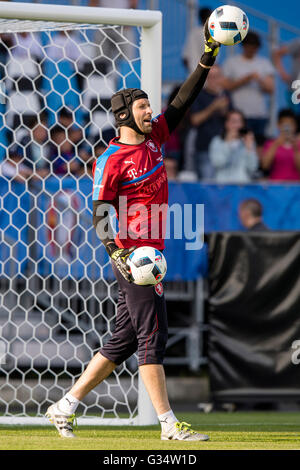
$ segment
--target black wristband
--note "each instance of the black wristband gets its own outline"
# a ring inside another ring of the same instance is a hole
[[[203,54],[200,60],[200,65],[203,65],[207,67],[212,67],[214,65],[216,57],[213,56],[212,53],[207,52]]]

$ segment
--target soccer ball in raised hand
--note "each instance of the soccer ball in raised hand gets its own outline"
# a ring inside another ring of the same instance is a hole
[[[143,246],[136,249],[129,255],[127,262],[128,267],[129,266],[131,275],[134,283],[141,286],[154,286],[161,282],[165,275],[167,270],[167,264],[164,255],[158,250],[152,247],[147,246]]]
[[[247,34],[249,29],[249,21],[247,15],[238,7],[228,5],[224,5],[214,10],[209,18],[208,23],[209,32],[214,40],[224,45],[235,45],[243,41]]]

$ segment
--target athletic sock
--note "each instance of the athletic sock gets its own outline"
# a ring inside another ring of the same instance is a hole
[[[161,424],[162,430],[163,432],[167,432],[171,429],[172,429],[176,422],[179,422],[171,409],[170,410],[163,414],[157,416]]]
[[[67,414],[71,414],[75,413],[77,407],[79,403],[79,400],[74,397],[69,393],[67,393],[59,402],[59,409],[63,412]]]

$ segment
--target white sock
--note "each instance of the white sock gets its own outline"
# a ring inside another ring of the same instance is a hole
[[[59,402],[59,409],[65,413],[68,414],[73,414],[76,410],[77,407],[79,403],[79,400],[74,397],[69,393],[67,393]]]
[[[166,431],[172,428],[176,422],[179,422],[171,409],[169,411],[163,414],[159,415],[158,416],[159,422],[160,420],[161,426],[163,431]]]

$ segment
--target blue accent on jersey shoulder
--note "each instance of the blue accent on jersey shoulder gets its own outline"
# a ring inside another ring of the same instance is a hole
[[[107,149],[102,155],[98,157],[95,169],[94,182],[93,191],[93,195],[92,199],[94,200],[98,200],[100,191],[100,186],[102,182],[104,169],[108,159],[112,155],[118,150],[120,149],[120,147],[112,144]]]
[[[161,113],[151,119],[151,123],[154,119],[157,119],[163,114]]]
[[[140,181],[141,181],[149,176],[159,169],[162,165],[163,167],[163,161],[162,161],[158,163],[154,168],[143,175],[130,181],[122,183],[122,186],[127,186],[131,184],[136,183]]]

